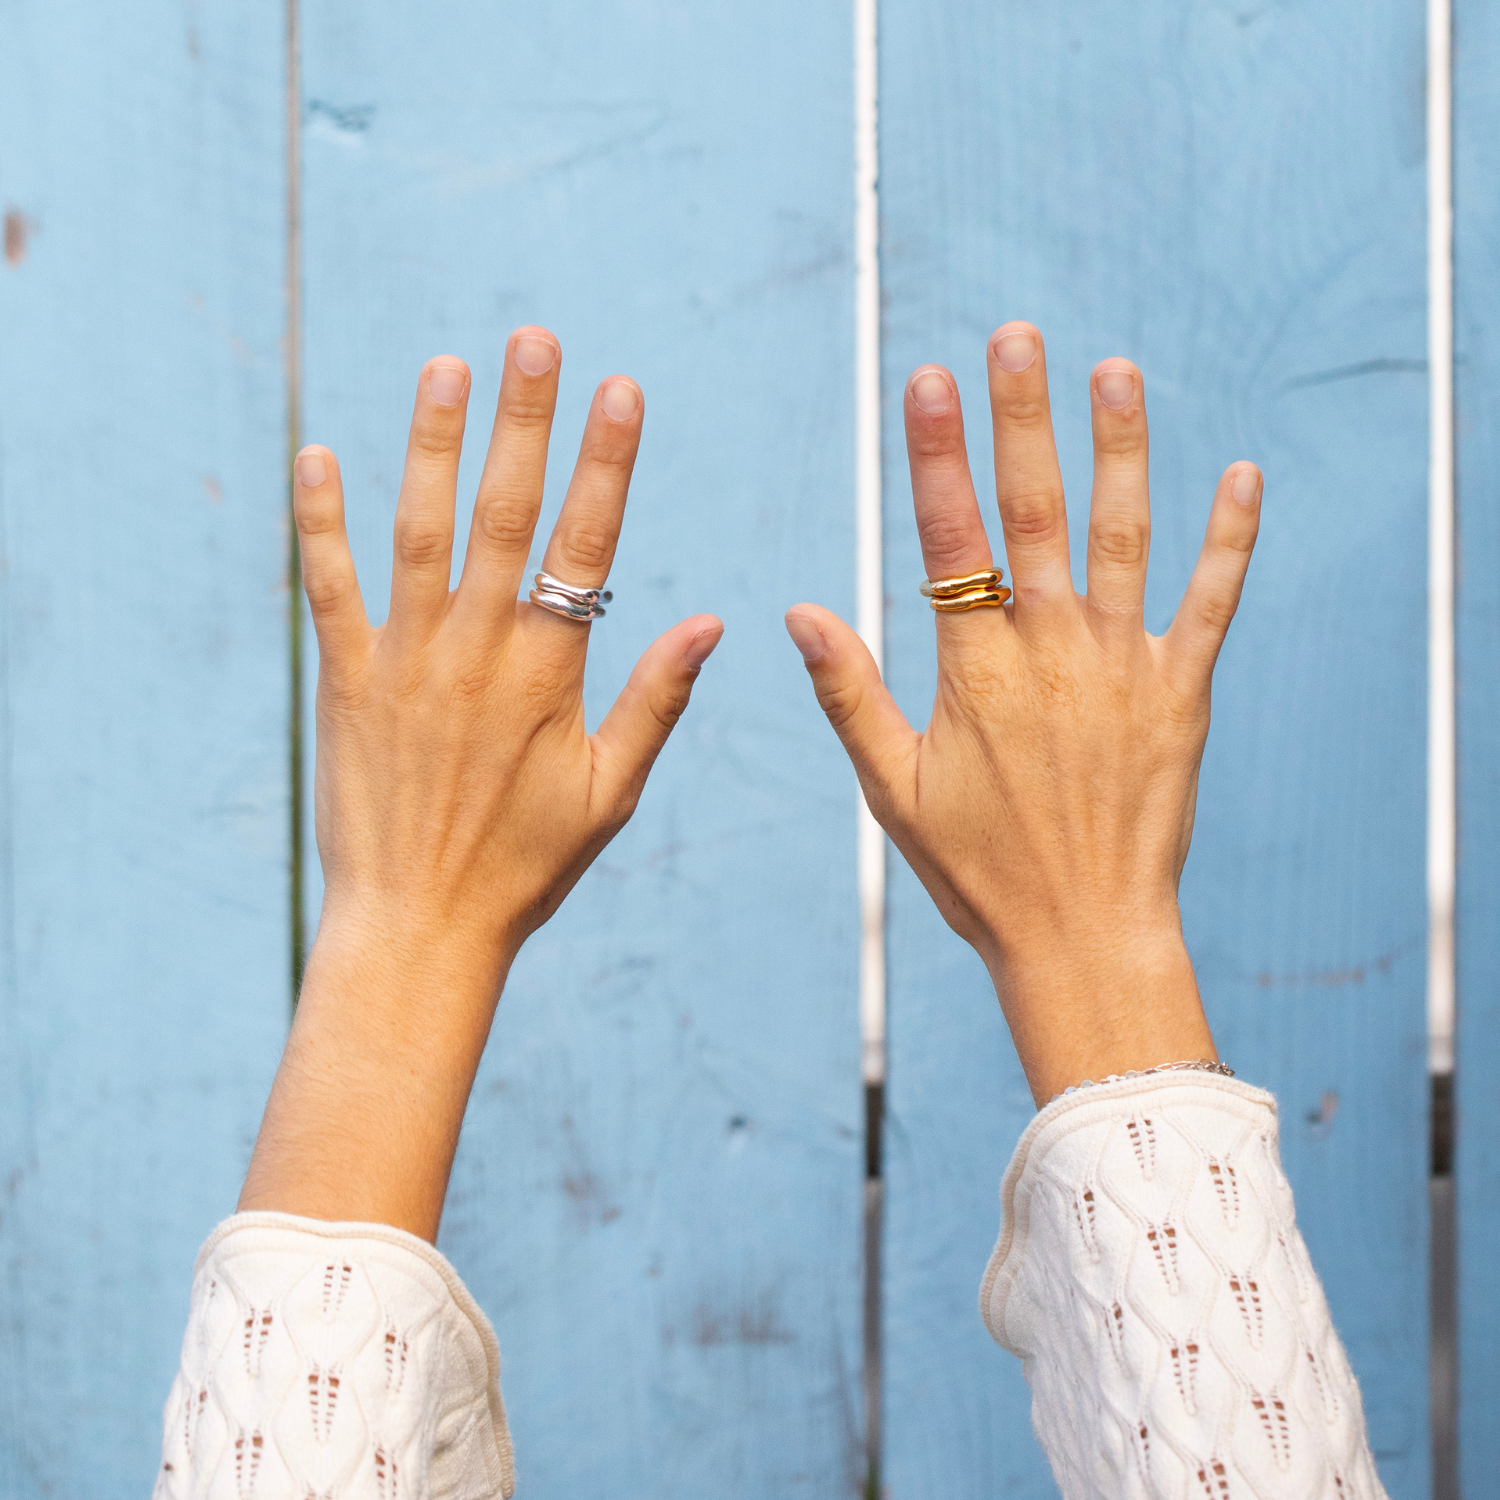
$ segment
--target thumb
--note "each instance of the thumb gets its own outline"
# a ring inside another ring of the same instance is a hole
[[[870,650],[858,634],[835,614],[815,604],[798,604],[784,617],[787,629],[803,657],[820,704],[849,755],[867,795],[890,787],[897,763],[915,750],[920,737],[907,721],[884,684]]]
[[[679,623],[655,641],[640,658],[621,693],[593,736],[597,785],[595,796],[607,820],[621,826],[632,814],[652,766],[688,704],[700,668],[722,638],[723,622],[711,615],[699,615]]]

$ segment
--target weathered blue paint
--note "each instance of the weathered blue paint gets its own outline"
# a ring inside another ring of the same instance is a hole
[[[1472,1498],[1493,1492],[1500,1469],[1500,1293],[1494,1273],[1500,1249],[1500,1121],[1495,1106],[1495,1080],[1500,1074],[1500,718],[1500,367],[1500,179],[1495,166],[1495,139],[1500,126],[1500,14],[1491,6],[1460,0],[1454,7],[1455,406],[1458,561],[1457,574],[1459,866],[1457,921],[1458,1019],[1455,1166],[1458,1214],[1459,1449],[1461,1493]]]
[[[1233,458],[1255,457],[1267,472],[1264,530],[1243,606],[1220,664],[1195,845],[1183,885],[1185,924],[1223,1056],[1281,1098],[1284,1152],[1305,1233],[1362,1386],[1382,1476],[1394,1498],[1427,1494],[1424,921],[1426,420],[1423,9],[1409,0],[1260,7],[1203,4],[1015,6],[882,0],[883,271],[887,308],[889,678],[918,723],[930,705],[934,664],[899,423],[902,380],[920,360],[949,362],[964,392],[977,471],[990,472],[983,340],[1002,319],[1028,316],[1045,330],[1080,583],[1089,483],[1087,372],[1104,355],[1131,355],[1145,371],[1154,438],[1155,544],[1147,623],[1163,629],[1189,576],[1217,474]],[[885,1475],[893,1500],[1055,1493],[1028,1423],[1028,1398],[1017,1367],[980,1328],[974,1290],[997,1228],[996,1183],[1032,1108],[984,975],[898,860],[891,891]]]
[[[19,1500],[147,1494],[159,1455],[161,1406],[176,1366],[194,1254],[209,1228],[232,1208],[284,1030],[288,1008],[286,564],[284,514],[282,25],[278,7],[166,3],[58,7],[0,4],[0,205],[11,225],[0,273],[0,844],[0,1494]]]
[[[844,1],[750,7],[567,3],[525,9],[464,1],[441,12],[312,0],[305,7],[306,434],[341,454],[357,558],[372,614],[385,613],[390,529],[415,374],[425,357],[448,350],[468,358],[475,372],[460,535],[488,432],[507,331],[543,321],[560,335],[565,361],[547,516],[555,514],[595,381],[620,369],[642,381],[649,414],[607,621],[594,628],[587,695],[594,723],[653,635],[696,609],[720,611],[728,631],[631,824],[515,966],[470,1111],[441,1241],[497,1325],[526,1496],[834,1495],[851,1492],[859,1474],[859,1266],[861,1185],[852,778],[812,699],[779,615],[805,597],[848,611],[852,594],[852,119],[850,14]]]

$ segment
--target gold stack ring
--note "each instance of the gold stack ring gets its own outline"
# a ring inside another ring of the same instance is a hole
[[[993,567],[967,575],[935,580],[924,580],[920,587],[921,594],[930,600],[932,609],[941,612],[959,612],[981,607],[998,607],[1011,598],[1011,590],[1000,583],[1004,573],[998,568]]]

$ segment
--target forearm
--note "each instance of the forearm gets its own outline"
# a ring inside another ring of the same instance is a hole
[[[389,1224],[434,1242],[464,1113],[510,956],[477,952],[453,935],[425,937],[419,927],[344,923],[326,920],[308,965],[291,1034],[268,1103],[239,1204],[240,1211],[274,1210],[322,1220]]]

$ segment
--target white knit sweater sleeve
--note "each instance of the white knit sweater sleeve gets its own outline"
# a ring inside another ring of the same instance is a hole
[[[1065,1500],[1286,1500],[1377,1500],[1384,1495],[1367,1444],[1359,1392],[1296,1224],[1291,1190],[1280,1167],[1275,1102],[1271,1094],[1201,1072],[1137,1078],[1078,1090],[1044,1108],[1022,1137],[1002,1183],[1002,1233],[983,1280],[980,1309],[994,1338],[1021,1358],[1033,1396],[1033,1421]]]
[[[247,1213],[229,1218],[214,1231],[198,1255],[180,1367],[164,1412],[163,1456],[153,1500],[491,1500],[513,1494],[512,1450],[499,1384],[499,1350],[492,1328],[448,1262],[428,1243],[390,1226],[325,1222],[276,1213]]]

